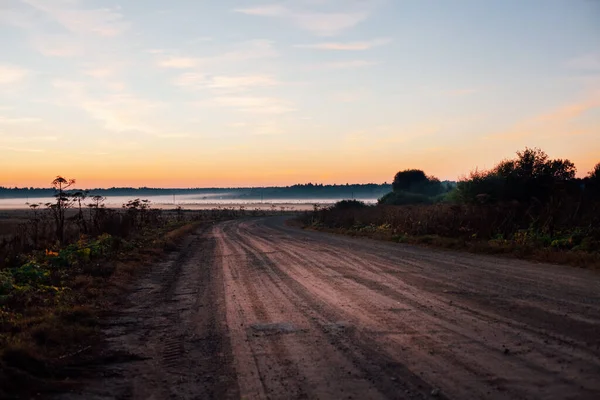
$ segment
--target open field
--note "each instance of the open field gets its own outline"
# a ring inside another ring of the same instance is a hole
[[[230,200],[178,201],[174,202],[150,196],[149,199],[152,203],[153,208],[168,210],[173,210],[179,206],[187,210],[205,210],[231,208],[238,209],[242,207],[247,210],[259,210],[263,211],[274,210],[280,211],[283,207],[286,211],[301,211],[312,210],[316,204],[321,207],[332,205],[341,199],[304,199],[270,200],[261,201],[257,200]],[[27,204],[28,200],[24,199],[0,199],[0,213],[16,211],[27,211],[29,206]],[[127,197],[115,197],[107,199],[105,207],[118,209],[124,204],[133,198]],[[54,200],[50,199],[30,199],[30,203],[45,203]],[[368,203],[375,203],[377,199],[365,199],[364,201]]]
[[[316,203],[306,202],[241,202],[209,202],[211,203],[193,204],[180,204],[186,210],[206,210],[230,208],[239,209],[242,207],[246,210],[251,211],[251,210],[270,211],[274,210],[279,212],[282,208],[286,211],[306,211],[314,209],[315,204],[321,207],[333,204],[332,203],[314,202]],[[0,216],[19,215],[25,215],[29,212],[25,203],[21,205],[11,203],[4,205],[0,204]],[[173,210],[178,206],[170,203],[152,203],[153,208],[164,210]],[[118,205],[114,205],[113,208],[119,208]]]
[[[189,215],[196,211],[220,210],[231,209],[237,211],[242,210],[247,213],[258,212],[266,212],[270,213],[285,212],[297,212],[313,210],[315,204],[303,203],[285,203],[234,203],[230,204],[218,203],[212,203],[189,205],[186,204],[182,212]],[[8,237],[15,233],[22,225],[28,223],[34,214],[30,211],[25,204],[22,208],[13,205],[9,208],[3,208],[0,204],[0,240]],[[171,204],[152,204],[152,208],[161,210],[168,216],[177,212],[176,208]],[[68,210],[67,217],[76,216],[77,210],[74,208]],[[42,208],[41,213],[47,211]],[[85,210],[86,216],[89,210]],[[114,210],[121,210],[115,207]],[[325,204],[319,204],[320,207]]]
[[[269,203],[247,202],[233,202],[229,203],[216,203],[194,204],[186,204],[181,206],[188,210],[192,211],[201,210],[207,210],[231,208],[239,210],[241,206],[245,211],[251,211],[255,210],[262,211],[284,211],[288,212],[301,211],[308,211],[314,209],[315,204],[321,207],[326,205],[330,205],[332,203],[303,203],[277,202]],[[173,204],[154,204],[156,208],[167,210],[173,209]]]
[[[135,286],[118,313],[102,322],[107,345],[102,365],[94,365],[84,386],[58,397],[65,399],[115,398],[156,399],[178,398],[251,399],[278,398],[378,398],[597,399],[600,395],[600,275],[594,271],[410,246],[320,233],[287,226],[283,217],[227,221],[197,230],[167,261],[155,265]]]

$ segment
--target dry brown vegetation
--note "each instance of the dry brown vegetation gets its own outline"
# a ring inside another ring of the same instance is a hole
[[[302,218],[303,225],[308,228],[337,233],[412,244],[427,245],[463,250],[479,253],[504,255],[539,261],[564,264],[590,268],[600,268],[600,240],[593,236],[585,236],[578,230],[556,232],[554,236],[546,235],[512,225],[517,210],[509,205],[493,208],[483,205],[461,205],[437,204],[433,205],[399,206],[380,206],[349,210],[324,209],[313,213],[306,213]],[[505,237],[500,231],[507,232]]]
[[[45,206],[37,205],[26,211],[3,211],[0,215],[0,398],[27,397],[40,391],[61,390],[72,385],[88,363],[96,361],[101,317],[115,308],[121,294],[126,292],[133,278],[147,266],[156,263],[165,253],[176,249],[180,240],[200,226],[224,220],[254,215],[265,215],[263,211],[228,208],[198,211],[154,209],[148,201],[136,199],[125,204],[121,210],[104,208],[102,198],[93,198],[87,207],[77,201],[69,193],[64,192],[57,195],[57,202]]]
[[[173,219],[161,226],[147,229],[126,239],[119,239],[106,235],[90,240],[81,240],[50,255],[47,264],[38,254],[36,261],[17,268],[5,268],[0,271],[3,276],[3,292],[0,302],[0,399],[12,396],[27,396],[42,391],[63,390],[73,384],[89,362],[98,362],[95,358],[100,341],[99,324],[103,315],[113,310],[121,295],[126,293],[133,278],[146,267],[160,260],[164,253],[175,249],[182,238],[203,224],[209,224],[213,221],[236,217],[231,212],[199,212],[180,220],[172,213]],[[86,250],[97,246],[105,247],[101,254],[92,253],[88,256]],[[70,259],[68,265],[52,264],[52,261],[63,257]],[[7,282],[10,278],[11,289],[7,289]]]

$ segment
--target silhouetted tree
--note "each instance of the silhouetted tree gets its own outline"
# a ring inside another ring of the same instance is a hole
[[[557,195],[560,191],[569,189],[569,185],[574,180],[576,171],[575,165],[571,161],[559,159],[551,160],[546,153],[537,148],[527,148],[523,151],[518,152],[515,159],[502,161],[493,170],[481,172],[477,171],[471,173],[470,177],[459,182],[458,187],[459,197],[467,201],[475,201],[480,195],[485,195],[494,200],[514,200],[525,201],[536,200],[540,202],[546,202],[552,196]]]
[[[410,192],[412,187],[416,187],[423,184],[428,182],[428,178],[424,172],[425,171],[414,169],[408,169],[403,171],[398,172],[395,176],[392,185],[393,191],[406,191]]]
[[[28,203],[29,208],[32,210],[32,214],[31,223],[33,232],[32,233],[33,244],[35,248],[37,248],[39,233],[40,216],[40,212],[39,207],[42,205],[39,203],[30,204]]]
[[[600,162],[588,173],[588,176],[584,179],[584,183],[588,197],[591,197],[597,201],[600,201]]]
[[[52,185],[55,190],[56,203],[46,203],[46,205],[51,211],[55,221],[56,227],[56,237],[59,242],[64,242],[64,232],[65,216],[66,210],[72,206],[73,202],[66,192],[68,188],[75,184],[75,179],[67,179],[58,175],[52,182]]]
[[[392,185],[393,192],[406,192],[419,194],[427,196],[436,196],[444,191],[444,187],[438,178],[431,176],[427,176],[422,170],[414,169],[402,170],[395,175]]]
[[[600,183],[600,163],[597,163],[594,168],[589,172],[588,177],[590,180]]]
[[[147,221],[147,219],[151,205],[149,200],[145,199],[134,199],[123,205],[123,207],[131,217],[134,224],[135,225],[139,223],[140,226],[144,226]]]
[[[105,205],[104,207],[104,202],[106,199],[104,196],[96,195],[91,197],[92,202],[87,205],[90,209],[90,222],[92,223],[96,230],[100,230],[100,221],[102,217],[106,212]]]
[[[569,180],[575,178],[576,169],[574,164],[568,160],[557,159],[555,160],[550,160],[547,154],[540,149],[536,148],[527,148],[523,151],[517,152],[517,158],[513,160],[506,160],[500,163],[495,169],[495,173],[502,177],[523,181],[530,181],[534,180],[550,182]]]
[[[83,212],[82,203],[87,197],[87,191],[78,191],[70,195],[74,202],[78,203],[78,210],[77,221],[82,231],[87,234],[88,230],[87,224],[85,220]]]

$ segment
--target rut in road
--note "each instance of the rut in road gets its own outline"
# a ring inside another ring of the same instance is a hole
[[[181,251],[141,280],[130,299],[131,305],[107,329],[111,351],[136,355],[136,361],[104,366],[98,371],[108,377],[101,383],[92,381],[87,388],[62,398],[237,398],[254,399],[317,398],[330,399],[349,398],[364,399],[439,398],[543,399],[600,398],[600,275],[593,271],[465,254],[316,233],[286,226],[283,217],[223,222],[188,239]]]

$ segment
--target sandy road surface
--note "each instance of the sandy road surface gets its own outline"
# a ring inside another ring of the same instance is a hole
[[[139,282],[127,308],[105,327],[113,354],[95,373],[104,378],[93,380],[81,392],[68,394],[61,398],[120,398],[159,399],[181,398],[278,399],[294,398],[317,399],[447,398],[468,399],[600,399],[600,273],[590,271],[328,235],[285,226],[282,217],[220,223],[189,238],[181,250]]]

